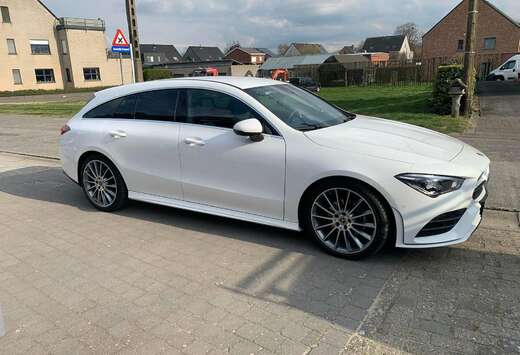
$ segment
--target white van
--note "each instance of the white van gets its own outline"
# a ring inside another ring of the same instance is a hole
[[[505,63],[497,69],[493,70],[488,76],[487,80],[496,81],[509,81],[520,80],[520,55],[516,55],[511,58]]]

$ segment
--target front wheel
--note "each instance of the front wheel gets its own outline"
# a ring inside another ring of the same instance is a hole
[[[124,180],[114,164],[107,159],[101,156],[92,156],[83,163],[81,170],[82,187],[85,195],[91,204],[97,209],[106,212],[110,212],[118,210],[124,207],[128,200],[128,192]]]
[[[313,189],[308,196],[302,212],[304,228],[313,238],[316,243],[330,254],[347,259],[359,259],[377,253],[385,244],[391,233],[391,216],[383,200],[369,188],[360,183],[339,181],[324,184]]]

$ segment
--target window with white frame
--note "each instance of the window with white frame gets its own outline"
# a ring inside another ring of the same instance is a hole
[[[66,40],[64,39],[62,39],[61,42],[62,54],[67,55],[68,53],[68,45]]]
[[[52,69],[36,69],[35,71],[36,79],[37,83],[54,83],[55,81],[54,70]]]
[[[49,41],[47,40],[30,40],[31,51],[33,55],[47,55],[51,54],[50,50]]]
[[[83,69],[84,75],[84,79],[87,81],[97,81],[101,80],[100,73],[100,69],[98,68],[85,68]]]
[[[7,42],[8,54],[12,55],[16,55],[17,53],[15,40],[13,39],[7,39]]]
[[[21,85],[23,83],[22,80],[20,69],[12,69],[13,81],[15,85]]]
[[[2,21],[4,23],[11,23],[11,19],[10,15],[9,8],[5,6],[0,6],[0,9]]]

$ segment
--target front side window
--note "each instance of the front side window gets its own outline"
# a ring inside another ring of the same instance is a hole
[[[506,64],[501,67],[501,70],[510,70],[515,68],[516,66],[516,61],[512,60],[514,61],[510,61],[506,63]]]
[[[36,69],[35,72],[36,79],[37,83],[54,83],[55,81],[54,73],[53,69]]]
[[[49,42],[46,40],[31,40],[30,43],[32,55],[47,55],[51,54],[50,49]]]
[[[13,39],[7,39],[7,42],[8,54],[12,55],[16,55],[17,53],[15,40]]]
[[[9,8],[5,6],[0,6],[0,10],[3,24],[4,23],[11,23],[10,12],[9,13]]]
[[[251,109],[245,104],[239,100],[226,94],[214,91],[198,89],[189,89],[187,92],[187,108],[185,118],[180,115],[176,118],[187,123],[226,128],[231,128],[240,121],[252,118],[259,118],[258,114]]]
[[[258,101],[281,120],[292,128],[302,131],[307,131],[329,127],[347,122],[355,117],[355,115],[344,112],[320,98],[306,91],[291,85],[282,84],[278,85],[265,86],[247,89],[246,92]]]
[[[87,81],[97,81],[101,80],[100,71],[100,69],[98,68],[85,68],[83,69],[84,75],[84,79]]]
[[[23,83],[22,80],[21,73],[19,69],[13,69],[12,72],[13,77],[13,81],[15,85],[21,85]]]
[[[135,113],[135,119],[144,120],[172,121],[173,119],[176,102],[177,102],[178,90],[161,90],[157,91],[153,91],[137,94],[137,101]]]
[[[490,50],[495,49],[496,47],[496,39],[495,37],[491,37],[489,38],[485,38],[484,41],[484,48]]]

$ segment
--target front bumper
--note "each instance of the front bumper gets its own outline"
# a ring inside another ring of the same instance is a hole
[[[394,214],[398,223],[402,223],[402,238],[397,238],[396,246],[402,248],[426,248],[447,246],[464,242],[468,240],[481,223],[484,206],[488,195],[487,186],[487,182],[489,178],[489,168],[479,177],[481,178],[466,181],[461,190],[451,193],[437,199],[432,199],[431,205],[403,216],[395,209]],[[421,236],[421,231],[438,216],[457,210],[466,210],[456,224],[448,231],[444,233],[425,236]],[[475,195],[476,190],[479,196]]]

